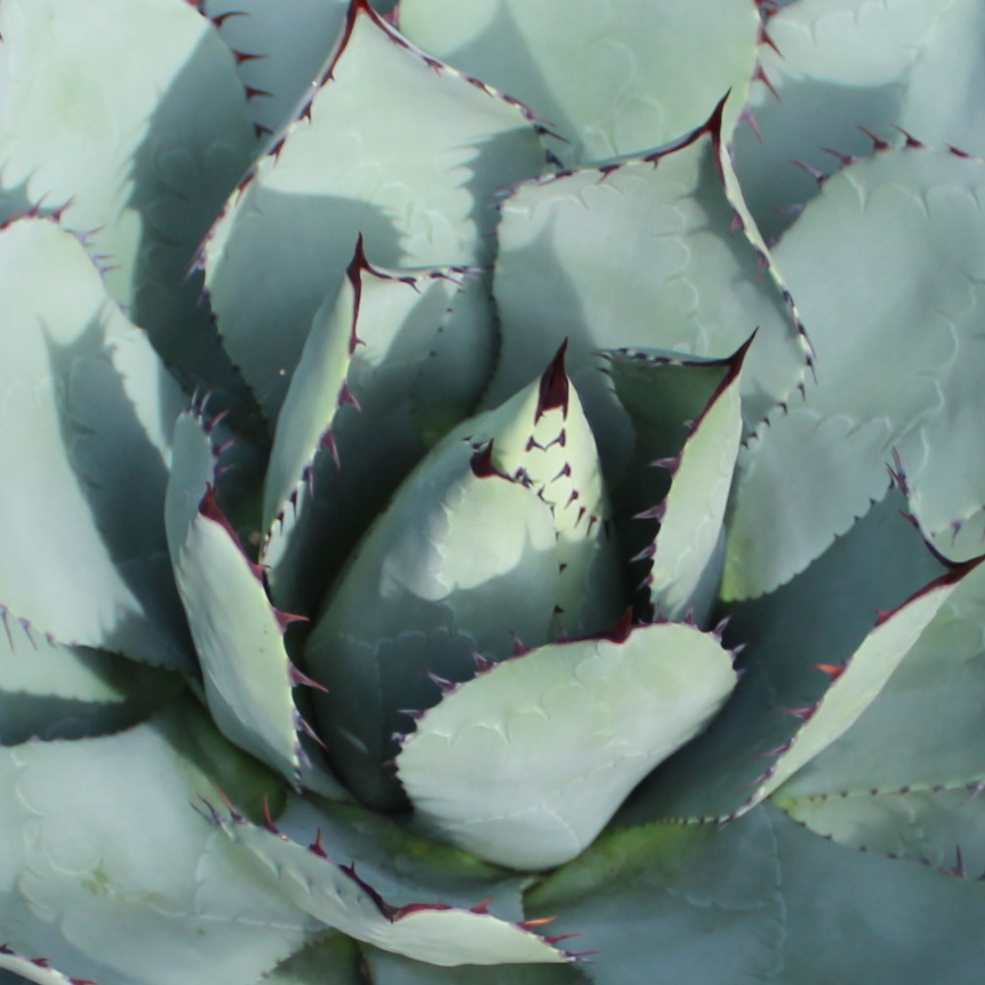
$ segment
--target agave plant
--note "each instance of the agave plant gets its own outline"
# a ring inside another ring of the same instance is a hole
[[[609,0],[402,0],[397,11],[362,0],[0,0],[0,230],[3,559],[0,563],[0,979],[78,985],[495,985],[977,982],[981,975],[985,853],[985,565],[985,456],[982,452],[985,153],[985,12],[977,0]]]

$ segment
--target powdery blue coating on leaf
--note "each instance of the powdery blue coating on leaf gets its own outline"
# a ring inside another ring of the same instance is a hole
[[[730,695],[737,679],[730,655],[714,638],[686,625],[660,624],[629,629],[617,636],[551,644],[500,663],[448,694],[418,721],[416,731],[405,739],[395,765],[422,829],[491,861],[522,870],[541,870],[565,863],[588,847],[632,788],[660,762],[701,731]]]
[[[899,126],[930,146],[955,145],[974,154],[984,152],[982,107],[978,96],[985,77],[985,10],[974,0],[801,0],[769,19],[766,26],[771,43],[762,45],[759,57],[772,89],[755,87],[748,106],[754,126],[739,128],[735,135],[736,168],[757,221],[769,238],[775,238],[794,221],[802,205],[819,192],[815,172],[826,174],[838,169],[845,157],[869,154],[874,143],[863,127],[876,136],[890,137]]]
[[[704,126],[644,157],[616,160],[601,166],[553,175],[519,185],[503,203],[494,288],[502,323],[502,348],[497,372],[485,399],[487,406],[502,400],[526,381],[530,366],[545,362],[564,338],[569,338],[568,370],[582,397],[610,476],[618,477],[625,466],[631,440],[627,422],[604,377],[597,372],[596,350],[614,348],[663,348],[705,357],[733,352],[759,327],[743,381],[743,417],[748,434],[782,403],[802,400],[798,388],[806,380],[811,351],[795,308],[743,204],[721,136],[722,103]]]
[[[255,390],[268,419],[275,419],[314,313],[324,297],[334,293],[342,279],[357,232],[364,233],[375,263],[393,267],[489,262],[492,250],[491,232],[497,218],[489,196],[500,187],[539,172],[544,156],[530,114],[492,91],[475,85],[414,49],[363,2],[352,4],[344,33],[300,117],[243,182],[205,244],[206,283],[225,344]]]
[[[740,458],[722,593],[728,599],[748,598],[776,588],[805,567],[884,494],[886,462],[896,447],[905,465],[911,489],[911,507],[928,530],[947,529],[951,519],[980,508],[985,480],[985,456],[978,455],[985,351],[981,338],[982,285],[985,281],[985,166],[976,160],[915,148],[881,151],[832,177],[773,253],[795,292],[818,354],[820,384],[809,392],[807,402],[775,420],[767,435]],[[965,560],[978,552],[973,533],[982,529],[979,522],[962,531],[955,556]]]
[[[0,918],[5,938],[18,952],[48,957],[54,965],[105,985],[210,985],[217,981],[253,981],[308,941],[317,929],[306,917],[263,888],[222,837],[192,807],[202,796],[214,797],[217,784],[253,805],[258,793],[275,793],[269,774],[224,742],[194,702],[181,702],[145,724],[116,736],[67,742],[33,742],[0,752],[0,776],[7,795],[0,806],[0,833],[5,850],[0,861]]]
[[[420,379],[434,350],[433,345],[467,274],[462,269],[387,271],[368,264],[361,239],[337,297],[327,298],[316,314],[278,420],[264,489],[263,526],[267,536],[260,552],[276,602],[292,610],[310,614],[351,549],[401,481],[428,449],[419,428],[414,414],[430,403],[456,399],[453,383],[433,394],[420,394]],[[479,324],[462,321],[456,327],[467,338],[455,344],[467,346]],[[457,395],[476,400],[479,392]]]
[[[111,650],[151,664],[184,669],[192,665],[187,630],[171,580],[162,518],[173,422],[181,395],[142,333],[117,310],[79,240],[50,220],[25,218],[0,229],[0,290],[3,294],[6,326],[0,345],[0,418],[5,422],[0,448],[6,478],[0,485],[0,514],[7,519],[0,578],[0,603],[43,633],[51,632],[60,641]]]
[[[35,630],[4,608],[0,606],[0,745],[12,745],[36,736],[46,740],[76,738],[118,731],[141,720],[155,706],[174,697],[183,685],[181,677],[152,668],[139,666],[113,654],[76,646],[65,646]]]
[[[209,23],[188,4],[171,0],[104,0],[81,4],[71,0],[12,0],[0,6],[0,84],[5,94],[0,106],[0,192],[21,187],[27,204],[48,211],[64,207],[63,221],[72,231],[91,235],[91,251],[106,270],[107,291],[148,334],[169,365],[191,387],[203,385],[222,390],[225,397],[248,413],[250,398],[217,341],[207,308],[197,304],[201,281],[184,278],[200,239],[257,148],[242,84],[236,77],[233,57]]]
[[[985,569],[978,567],[958,586],[875,700],[851,728],[778,790],[773,798],[789,814],[815,832],[861,849],[923,860],[942,870],[959,866],[973,878],[985,869],[985,796],[985,755],[979,740],[985,696],[983,620]]]
[[[238,815],[220,819],[221,827],[239,851],[240,857],[249,859],[266,881],[299,909],[354,938],[409,957],[442,966],[466,964],[563,963],[571,960],[567,953],[533,932],[533,928],[493,916],[482,902],[469,909],[441,903],[414,902],[400,906],[393,905],[359,873],[355,861],[345,863],[331,856],[331,847],[315,832],[309,845],[295,842],[270,823],[264,828],[253,825]]]
[[[942,603],[950,588],[944,585],[923,595],[875,628],[876,621],[941,575],[943,569],[898,511],[905,502],[894,492],[802,575],[775,593],[740,609],[728,629],[728,638],[746,646],[742,659],[743,677],[731,699],[707,731],[644,782],[617,819],[620,824],[666,817],[729,817],[766,795],[782,774],[803,763],[802,753],[819,751],[810,739],[800,748],[797,733],[808,729],[817,704],[835,698],[818,722],[833,714],[837,721],[816,740],[822,744],[847,723],[852,703],[864,696],[846,688],[845,703],[833,693],[832,677],[850,678],[844,663],[860,661],[853,673],[871,701],[873,684],[884,663],[890,667],[905,655],[906,639],[897,640],[898,646],[884,648],[897,633],[919,632],[921,619],[932,616],[931,608]]]
[[[724,91],[733,93],[724,134],[730,135],[754,73],[759,17],[753,0],[567,0],[562,9],[552,4],[515,0],[404,0],[399,6],[399,25],[409,38],[431,53],[528,103],[566,139],[553,149],[566,163],[576,164],[638,151],[673,139],[695,125]]]

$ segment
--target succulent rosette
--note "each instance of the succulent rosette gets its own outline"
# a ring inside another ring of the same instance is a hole
[[[979,981],[985,913],[985,567],[985,456],[982,452],[985,151],[985,14],[973,0],[609,0],[402,0],[397,9],[363,0],[0,0],[0,287],[3,299],[0,623],[0,981],[57,985],[607,985]]]

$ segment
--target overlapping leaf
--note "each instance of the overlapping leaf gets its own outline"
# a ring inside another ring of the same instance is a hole
[[[373,262],[390,267],[488,262],[495,214],[489,199],[495,189],[539,172],[544,154],[528,113],[484,86],[477,86],[413,48],[362,0],[352,0],[342,36],[300,117],[244,181],[205,244],[206,283],[224,341],[272,421],[280,407],[312,318],[325,295],[332,296],[341,282],[357,232],[365,233]]]
[[[570,165],[612,157],[670,141],[693,126],[724,91],[734,92],[724,131],[729,136],[754,74],[759,18],[753,0],[614,0],[602,6],[590,0],[567,2],[562,11],[553,5],[519,0],[480,0],[466,4],[452,0],[403,0],[399,7],[399,28],[425,50],[525,101],[554,126],[567,142],[553,150]]]

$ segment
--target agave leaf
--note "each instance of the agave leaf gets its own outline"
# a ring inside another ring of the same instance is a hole
[[[776,837],[784,902],[787,914],[783,981],[807,985],[825,985],[833,981],[859,982],[894,981],[915,984],[935,980],[953,985],[975,985],[980,976],[981,939],[977,932],[985,918],[985,887],[982,883],[937,872],[927,867],[851,851],[807,831],[771,805],[763,805]]]
[[[557,965],[525,965],[463,966],[442,968],[422,963],[363,944],[360,949],[371,981],[376,985],[588,985],[589,980],[580,965],[571,964]]]
[[[334,985],[360,985],[364,982],[359,969],[360,953],[354,941],[340,933],[331,932],[316,940],[260,979],[255,985],[323,985],[328,980]]]
[[[220,37],[233,53],[237,73],[248,94],[249,112],[259,138],[268,143],[293,119],[299,106],[310,94],[310,90],[343,27],[348,0],[287,0],[274,6],[261,0],[193,0],[214,25]]]
[[[771,262],[753,225],[742,218],[743,207],[722,137],[722,102],[707,123],[681,139],[641,157],[554,175],[520,185],[503,204],[494,290],[502,322],[502,353],[486,403],[502,400],[526,380],[530,365],[542,363],[565,336],[569,338],[569,371],[580,392],[611,476],[620,474],[632,443],[626,419],[604,378],[595,371],[597,348],[665,348],[702,356],[733,352],[758,326],[760,330],[749,356],[743,384],[744,425],[749,433],[779,404],[792,400],[805,379],[810,351],[793,304],[773,268],[760,269]]]
[[[635,0],[616,0],[601,8],[591,0],[567,2],[562,12],[552,6],[516,0],[481,0],[467,4],[446,0],[403,0],[399,7],[399,28],[425,50],[529,103],[566,139],[554,152],[569,165],[611,157],[672,140],[695,124],[724,91],[733,91],[724,129],[726,139],[731,133],[754,73],[759,16],[751,0],[706,3],[666,0],[642,4]]]
[[[785,913],[780,893],[777,851],[769,823],[757,812],[723,828],[713,825],[652,824],[624,831],[606,832],[579,858],[553,873],[527,894],[528,911],[557,914],[551,931],[579,934],[570,944],[594,952],[586,968],[592,980],[603,985],[706,985],[711,982],[747,983],[769,981],[782,966]]]
[[[112,654],[76,646],[65,646],[40,633],[0,605],[0,745],[13,745],[36,735],[44,739],[75,738],[117,731],[141,720],[156,706],[173,698],[184,685],[180,676],[151,668],[136,666]]]
[[[943,982],[970,985],[978,981],[981,944],[977,929],[985,915],[985,890],[980,883],[954,878],[917,865],[858,854],[803,830],[768,803],[730,825],[656,825],[605,834],[584,856],[554,874],[528,894],[528,905],[558,914],[552,929],[582,932],[577,942],[598,952],[586,966],[595,981],[609,985],[705,985],[709,982],[774,982],[822,985],[832,982]]]
[[[206,284],[228,349],[256,391],[270,420],[276,417],[313,315],[324,297],[338,291],[357,232],[365,233],[376,262],[389,268],[484,262],[490,260],[495,211],[487,200],[496,188],[539,172],[544,155],[528,113],[491,90],[478,87],[413,48],[362,0],[352,0],[343,34],[299,118],[242,183],[205,244]]]
[[[470,908],[421,900],[398,904],[388,900],[356,867],[356,862],[339,862],[330,841],[325,842],[319,830],[307,830],[305,839],[297,842],[279,829],[281,824],[295,825],[313,815],[309,806],[296,800],[276,826],[269,820],[264,826],[255,825],[234,810],[215,819],[244,858],[248,858],[265,879],[303,912],[357,939],[418,960],[444,966],[464,964],[559,963],[571,960],[566,953],[532,931],[534,927],[501,918],[487,911],[485,901]],[[302,817],[290,817],[293,807]]]
[[[30,957],[16,953],[8,945],[0,945],[0,982],[11,982],[16,985],[24,981],[36,983],[40,985],[95,985],[82,979],[67,976],[52,966],[48,960],[42,957]],[[8,978],[7,972],[20,977]]]
[[[298,784],[303,754],[297,732],[309,730],[294,703],[292,687],[309,680],[297,672],[287,654],[283,637],[293,617],[270,604],[259,567],[250,561],[217,500],[209,423],[193,410],[180,415],[176,426],[175,457],[167,495],[166,512],[174,572],[201,664],[209,708],[220,730],[233,742],[257,756]]]
[[[808,402],[774,421],[767,437],[740,458],[722,593],[728,599],[746,598],[771,590],[802,570],[881,496],[885,481],[882,465],[896,446],[908,471],[912,507],[928,530],[948,529],[951,518],[978,514],[985,485],[985,457],[977,454],[985,350],[978,343],[981,282],[985,269],[985,224],[978,204],[985,192],[985,167],[978,161],[916,148],[883,151],[834,175],[774,251],[777,261],[795,291],[817,351],[821,385],[811,391]],[[966,559],[978,551],[983,526],[980,518],[961,529],[955,556]],[[892,371],[872,374],[891,354]]]
[[[465,422],[441,441],[401,487],[389,507],[370,530],[329,598],[305,650],[308,664],[330,692],[315,698],[321,724],[329,730],[332,759],[359,797],[380,807],[404,803],[397,781],[380,768],[397,750],[392,734],[409,723],[404,716],[434,703],[438,694],[429,672],[440,681],[461,681],[474,675],[476,653],[493,660],[510,655],[517,641],[536,647],[562,632],[593,632],[611,623],[620,609],[618,556],[605,523],[608,509],[593,439],[577,398],[565,375],[562,350],[542,376],[501,407]]]
[[[232,57],[208,22],[189,5],[168,0],[107,0],[81,5],[71,0],[12,0],[0,9],[0,75],[4,90],[0,143],[3,188],[21,188],[26,204],[59,212],[68,229],[90,236],[90,249],[105,267],[108,292],[146,330],[166,361],[186,383],[214,388],[247,416],[251,400],[220,346],[207,309],[197,304],[201,279],[184,279],[199,240],[255,151],[255,138]]]
[[[69,741],[33,742],[2,751],[0,761],[3,789],[11,794],[0,803],[0,831],[5,849],[0,862],[0,922],[11,947],[23,954],[46,956],[56,966],[106,985],[207,985],[216,981],[252,981],[303,945],[317,930],[316,925],[258,883],[227,842],[192,807],[202,797],[214,797],[218,785],[254,810],[265,796],[276,803],[279,787],[267,771],[227,744],[194,702],[187,700],[174,704],[147,723],[117,736]]]
[[[397,772],[423,828],[483,858],[519,869],[540,870],[567,862],[590,844],[630,791],[653,767],[701,731],[730,695],[737,679],[729,654],[714,638],[686,625],[662,624],[630,629],[628,618],[611,636],[547,645],[498,664],[448,695],[418,721],[416,732],[406,738],[397,759]]]
[[[876,5],[863,0],[800,0],[770,18],[766,27],[770,41],[761,45],[760,60],[770,86],[754,87],[747,110],[755,126],[737,130],[734,145],[736,165],[749,204],[765,234],[773,239],[793,222],[801,207],[818,193],[817,177],[838,168],[840,161],[870,152],[873,138],[900,126],[923,141],[941,146],[951,143],[971,152],[985,152],[981,135],[983,118],[977,95],[985,81],[985,60],[982,53],[985,15],[976,0],[892,0]]]
[[[978,567],[954,592],[880,693],[851,728],[778,790],[773,798],[789,814],[815,832],[861,849],[924,860],[941,869],[960,865],[973,875],[985,869],[985,800],[985,756],[978,738],[985,690],[981,670],[984,656],[981,632],[985,594],[985,569]]]
[[[181,396],[142,333],[127,321],[107,297],[100,277],[79,241],[51,220],[24,218],[0,230],[0,289],[4,295],[6,324],[0,361],[0,389],[5,427],[0,450],[10,480],[0,483],[0,514],[18,520],[7,525],[0,599],[14,614],[60,640],[115,651],[152,664],[178,668],[190,667],[187,631],[168,568],[162,516],[172,424]],[[52,291],[52,271],[57,271],[58,289]]]
[[[444,267],[420,272],[388,271],[369,265],[360,240],[337,298],[328,298],[317,313],[280,413],[264,490],[263,526],[267,533],[261,560],[268,566],[272,593],[278,604],[300,612],[313,612],[326,584],[375,515],[381,511],[398,484],[427,450],[414,417],[420,379],[435,337],[454,298],[463,272]]]
[[[968,570],[964,567],[941,575],[943,568],[899,513],[900,497],[894,492],[797,579],[770,596],[744,607],[730,626],[729,638],[748,643],[744,677],[731,700],[707,731],[647,780],[624,810],[622,820],[630,824],[638,818],[677,817],[727,818],[746,811],[843,732],[870,702]]]
[[[690,612],[700,625],[707,619],[716,596],[724,554],[724,518],[743,426],[739,391],[743,360],[752,338],[729,359],[696,361],[642,351],[610,353],[610,374],[621,402],[630,413],[636,434],[636,462],[645,461],[648,471],[661,464],[674,475],[665,497],[634,511],[636,521],[658,519],[659,531],[633,559],[646,561],[649,569],[643,582],[651,608],[658,618],[680,619]],[[675,416],[666,414],[668,404],[682,406],[702,392],[699,384],[686,397],[672,385],[718,378],[718,383],[709,400],[689,426],[689,434],[682,446],[666,433]],[[631,496],[638,499],[652,483],[631,469],[626,481]],[[668,394],[663,391],[663,383],[672,381]],[[653,462],[653,448],[663,455]]]

